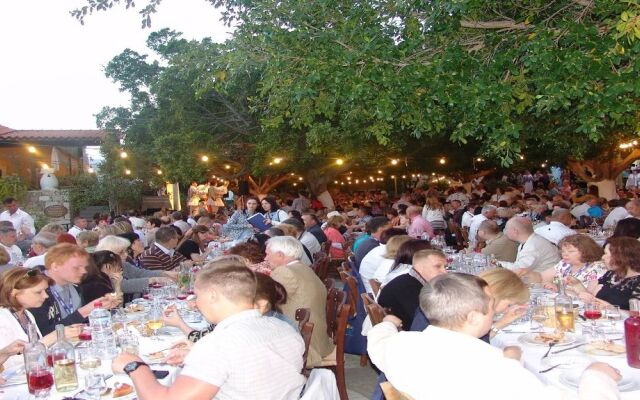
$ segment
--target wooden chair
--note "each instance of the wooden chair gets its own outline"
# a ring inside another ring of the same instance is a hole
[[[305,348],[303,355],[303,364],[302,373],[308,376],[307,373],[306,367],[308,354],[314,326],[314,323],[306,321],[308,322],[303,323],[300,329],[301,334],[304,342]],[[300,309],[303,310],[308,310],[306,309]]]
[[[379,384],[386,400],[413,400],[413,398],[405,394],[400,392],[392,386],[390,382],[383,382]]]
[[[374,326],[382,321],[386,314],[384,308],[377,304],[369,294],[363,293],[362,292],[361,296],[363,303],[365,309],[371,321],[371,324]]]
[[[373,278],[369,280],[369,283],[372,289],[375,296],[377,297],[381,287],[381,283],[375,279],[374,280]]]
[[[328,275],[329,259],[326,255],[322,255],[312,263],[311,267],[319,278],[324,281]]]
[[[349,317],[351,318],[355,316],[357,311],[357,295],[358,297],[357,283],[354,277],[340,267],[338,271],[340,276],[340,280],[347,286],[349,287],[349,296],[348,300],[351,307],[351,314]]]
[[[300,331],[302,331],[304,324],[308,322],[310,318],[310,309],[308,308],[298,308],[295,313],[295,320],[298,322]]]
[[[332,244],[333,243],[329,240],[326,240],[325,242],[321,244],[321,252],[323,252],[326,256],[330,256],[330,251]]]
[[[332,289],[335,287],[335,283],[334,279],[330,278],[326,278],[323,282],[327,290],[327,293],[329,293],[331,289]]]
[[[326,308],[327,333],[336,346],[336,358],[335,365],[322,365],[333,370],[336,377],[336,380],[341,400],[348,400],[346,385],[344,351],[345,339],[347,324],[350,312],[350,304],[343,304],[346,296],[344,291],[334,288],[329,291]]]
[[[346,261],[342,261],[340,266],[344,271],[349,272],[351,271],[351,267],[348,261],[349,260],[344,260]]]

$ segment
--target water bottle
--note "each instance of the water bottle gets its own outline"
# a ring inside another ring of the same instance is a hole
[[[89,323],[91,330],[92,338],[92,342],[101,358],[104,359],[114,358],[117,354],[115,338],[112,327],[111,313],[102,307],[102,302],[96,302],[94,309],[89,315]]]

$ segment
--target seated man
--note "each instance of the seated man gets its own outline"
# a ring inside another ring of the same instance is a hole
[[[44,273],[56,282],[46,289],[47,298],[40,307],[28,309],[33,315],[40,332],[44,336],[55,330],[55,325],[60,324],[69,325],[84,323],[89,314],[95,307],[95,302],[101,302],[103,307],[109,309],[117,306],[119,302],[116,298],[108,297],[103,297],[83,305],[82,295],[77,290],[75,285],[79,284],[86,272],[86,268],[89,261],[89,254],[79,246],[66,243],[61,243],[50,248],[45,255],[44,268]]]
[[[23,266],[27,268],[32,268],[39,265],[45,265],[45,255],[49,248],[50,248],[57,244],[57,238],[55,234],[48,232],[40,232],[32,239],[31,244],[31,248],[35,256],[29,258],[25,260]]]
[[[413,257],[411,270],[407,273],[396,277],[381,289],[380,293],[377,300],[380,305],[385,308],[390,309],[390,313],[401,319],[403,329],[407,330],[411,327],[414,315],[419,304],[419,293],[423,286],[428,284],[433,278],[446,273],[446,256],[439,250],[429,249],[416,252]]]
[[[179,240],[177,232],[172,227],[160,227],[155,234],[155,242],[146,250],[140,255],[140,262],[143,268],[153,270],[162,270],[169,271],[175,269],[181,262],[188,261],[183,255],[175,251]]]
[[[494,313],[494,301],[489,294],[486,282],[476,276],[458,273],[441,275],[432,280],[420,293],[420,306],[431,323],[423,332],[397,332],[401,321],[393,316],[388,316],[368,332],[368,351],[373,363],[385,373],[390,383],[398,390],[417,400],[430,399],[487,399],[500,400],[523,399],[567,399],[572,397],[569,392],[564,393],[558,388],[545,385],[517,361],[504,356],[502,350],[476,339],[487,333],[492,325]],[[610,366],[603,363],[592,363],[582,374],[579,386],[579,396],[583,399],[615,399],[619,394],[615,381],[620,379],[619,373]]]
[[[534,232],[552,243],[556,245],[565,237],[577,234],[577,232],[570,228],[572,224],[573,220],[571,213],[566,209],[559,208],[553,211],[548,225],[536,228]]]
[[[550,242],[534,232],[531,221],[529,219],[521,217],[513,217],[507,223],[505,229],[505,233],[509,239],[520,243],[517,256],[514,263],[503,263],[503,266],[513,270],[520,275],[524,275],[529,272],[540,272],[556,265],[560,260],[558,248]]]
[[[115,373],[126,372],[134,383],[139,400],[208,399],[239,399],[292,400],[299,398],[305,379],[301,372],[303,363],[304,343],[301,336],[287,323],[276,318],[264,317],[254,307],[257,283],[254,273],[243,265],[218,266],[214,264],[198,272],[195,283],[196,304],[207,320],[216,325],[215,329],[197,342],[186,357],[182,371],[173,384],[168,387],[158,382],[148,366],[138,356],[122,353],[113,360],[112,368]]]
[[[485,242],[485,247],[481,249],[482,254],[495,257],[499,261],[515,262],[516,258],[518,245],[501,232],[496,222],[492,220],[485,220],[478,227],[477,237],[481,240]]]
[[[325,285],[317,276],[312,269],[299,261],[303,254],[303,248],[299,241],[289,235],[270,238],[267,243],[265,260],[269,262],[273,270],[271,277],[285,287],[287,294],[287,301],[282,306],[282,313],[294,321],[297,308],[309,308],[311,312],[310,320],[314,325],[307,361],[307,366],[311,368],[319,364],[323,359],[331,354],[335,348],[334,344],[327,334],[326,315],[326,307],[327,291]]]

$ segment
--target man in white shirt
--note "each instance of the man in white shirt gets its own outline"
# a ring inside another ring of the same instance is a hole
[[[463,214],[461,220],[461,227],[464,228],[469,228],[472,220],[475,215],[474,213],[475,205],[466,205],[466,210]]]
[[[179,211],[173,211],[170,216],[171,220],[171,224],[177,227],[181,230],[183,237],[191,228],[191,227],[188,223],[183,220],[183,214]]]
[[[632,191],[637,191],[640,186],[640,172],[637,168],[633,168],[631,173],[627,179],[625,186],[626,189]]]
[[[579,220],[581,216],[587,216],[588,214],[588,210],[591,206],[590,207],[589,201],[593,199],[593,196],[585,196],[586,200],[581,204],[574,206],[570,211],[573,216],[578,220]]]
[[[87,219],[81,216],[76,216],[73,220],[74,226],[69,229],[68,233],[74,237],[75,238],[77,238],[77,235],[81,232],[86,231],[86,229],[88,224]]]
[[[40,265],[45,266],[45,257],[47,250],[57,244],[57,238],[56,234],[48,232],[40,232],[32,239],[31,246],[32,250],[36,255],[25,260],[23,266],[27,268],[32,268]]]
[[[505,229],[505,233],[509,239],[513,240],[520,243],[516,260],[513,264],[509,263],[502,263],[503,266],[513,270],[520,275],[524,275],[530,271],[540,272],[552,267],[560,261],[560,255],[557,247],[547,240],[533,232],[532,222],[529,219],[521,217],[513,217],[507,223]]]
[[[18,236],[13,226],[4,224],[6,225],[0,225],[0,245],[6,250],[10,257],[9,264],[16,266],[22,265],[24,261],[24,257],[21,250],[16,244],[18,240]]]
[[[640,218],[640,199],[631,199],[625,206],[625,208],[629,215],[629,217]]]
[[[10,221],[18,234],[18,240],[24,240],[29,239],[34,236],[36,232],[33,218],[27,213],[19,208],[17,201],[13,198],[7,198],[2,202],[6,209],[6,211],[0,213],[0,221]]]
[[[563,391],[559,388],[546,385],[516,360],[505,357],[502,351],[479,339],[488,332],[492,325],[494,313],[494,301],[484,280],[474,276],[465,274],[444,274],[433,279],[420,293],[420,307],[431,323],[423,332],[398,332],[400,320],[394,316],[388,316],[368,332],[367,349],[373,363],[384,372],[389,382],[398,390],[418,400],[429,399],[477,399],[510,400],[568,399],[577,397],[570,389]],[[617,370],[604,363],[592,363],[583,372],[579,382],[579,399],[617,399],[619,395],[616,383],[621,378]]]
[[[577,232],[570,228],[573,219],[569,210],[560,208],[553,211],[549,224],[535,229],[535,234],[539,235],[555,245],[557,245],[564,237],[577,234]]]
[[[468,238],[469,244],[469,248],[474,248],[477,243],[477,237],[476,239],[478,229],[481,223],[486,220],[491,220],[495,218],[497,210],[496,206],[490,205],[485,205],[482,209],[481,214],[475,215],[471,221]]]
[[[305,231],[304,224],[297,219],[293,218],[289,218],[282,221],[282,223],[293,226],[296,230],[297,234],[296,238],[307,248],[313,257],[317,253],[321,251],[321,246],[319,242],[314,235],[309,232]]]
[[[618,200],[618,206],[612,209],[608,214],[605,219],[603,223],[603,229],[614,229],[616,225],[619,220],[624,219],[630,217],[630,215],[626,209],[626,202],[623,200]]]
[[[114,373],[126,372],[133,381],[139,400],[208,399],[239,399],[290,400],[299,399],[305,379],[301,372],[305,347],[301,335],[287,323],[273,317],[263,316],[254,307],[256,281],[254,273],[241,264],[229,266],[211,266],[198,272],[195,284],[196,304],[207,321],[216,325],[216,329],[196,343],[185,358],[183,369],[171,386],[165,386],[158,382],[151,370],[138,356],[122,353],[113,360],[112,367]]]

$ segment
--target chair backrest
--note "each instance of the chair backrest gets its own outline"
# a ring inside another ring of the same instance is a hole
[[[372,325],[374,326],[382,321],[386,314],[386,313],[383,307],[376,303],[370,295],[366,293],[362,293],[361,297],[363,301],[364,307],[370,319]]]
[[[317,253],[318,257],[313,263],[311,267],[319,278],[324,281],[327,278],[328,274],[329,261],[330,261],[329,257],[322,253]]]
[[[373,279],[369,279],[369,283],[372,289],[375,296],[377,296],[379,292],[381,287],[381,283],[375,279],[371,278]]]
[[[329,240],[326,240],[325,242],[321,244],[321,251],[328,256],[330,255],[330,251],[332,244],[333,243]]]
[[[302,331],[302,329],[303,325],[309,321],[310,317],[310,309],[308,308],[298,308],[295,313],[295,320],[298,322],[300,331]]]
[[[345,295],[344,291],[335,288],[331,288],[328,292],[326,306],[326,311],[327,333],[330,338],[336,343],[336,338],[338,327],[338,319],[339,307],[343,304],[345,299]]]
[[[348,400],[348,395],[346,386],[345,365],[344,355],[346,338],[346,333],[350,311],[350,304],[339,304],[337,311],[337,324],[334,336],[334,342],[336,345],[336,380],[341,400]],[[343,293],[343,300],[344,298],[344,291]]]
[[[358,292],[356,279],[342,268],[339,268],[338,272],[340,276],[341,281],[349,288],[349,296],[348,300],[351,307],[351,313],[350,318],[356,315],[357,309],[357,300]]]
[[[300,332],[304,341],[305,349],[303,356],[303,364],[302,373],[304,374],[306,370],[307,359],[311,340],[312,335],[314,326],[314,323],[308,321],[301,325]]]
[[[328,292],[335,287],[335,283],[334,279],[330,278],[327,278],[323,280],[323,282],[326,288],[327,292]]]

